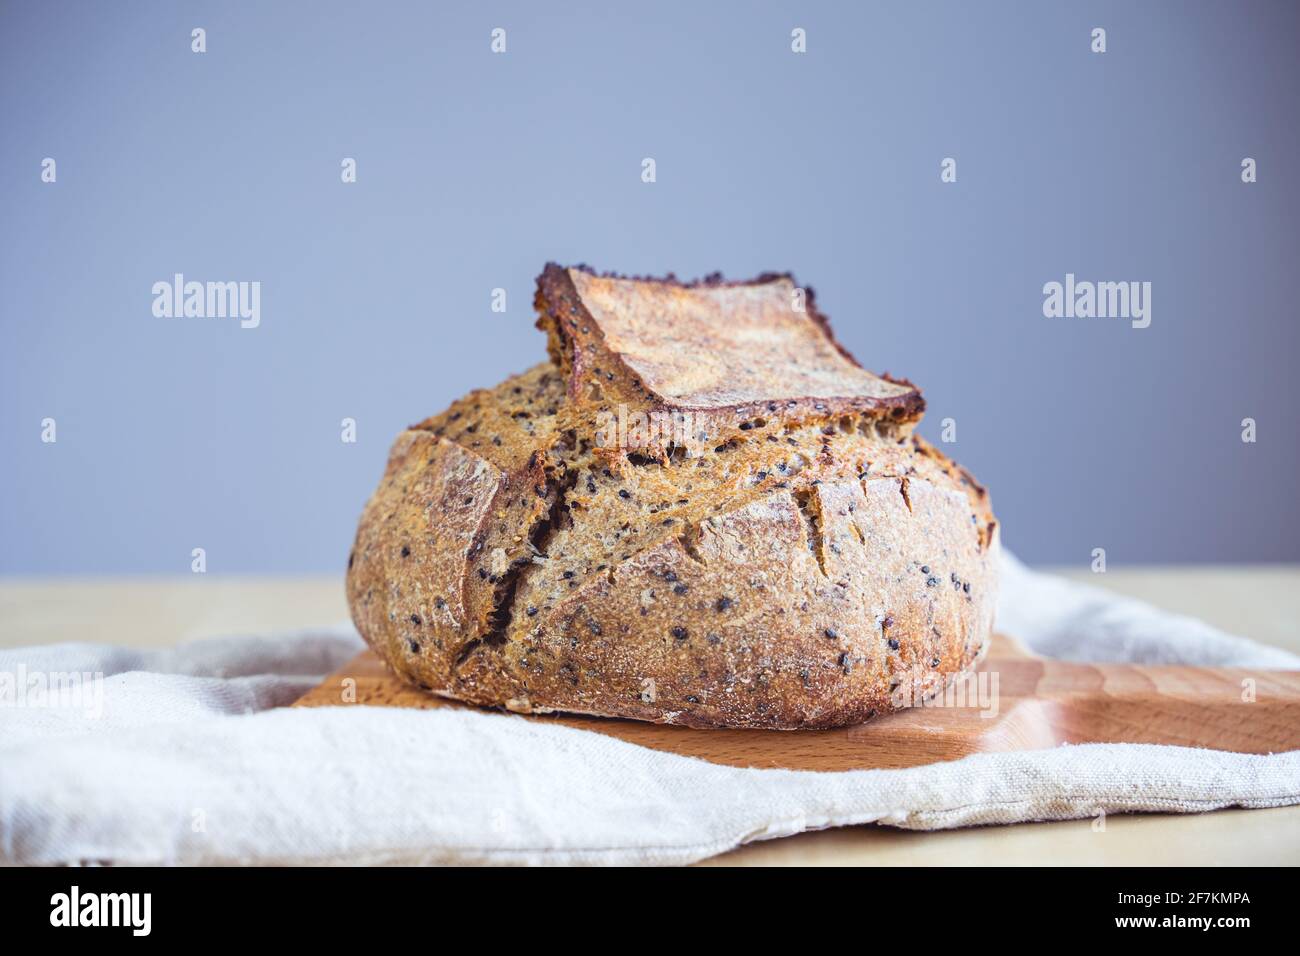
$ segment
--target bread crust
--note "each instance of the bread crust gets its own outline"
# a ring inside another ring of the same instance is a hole
[[[441,696],[523,712],[568,711],[704,727],[821,728],[860,722],[933,695],[982,657],[992,630],[998,533],[985,490],[942,454],[910,433],[924,405],[912,384],[866,374],[836,341],[808,296],[808,311],[789,319],[777,307],[795,286],[787,275],[742,282],[611,279],[549,265],[538,281],[539,324],[549,335],[552,361],[466,398],[397,437],[379,488],[364,510],[347,573],[349,603],[359,632],[400,677]],[[607,448],[595,440],[594,416],[614,406],[699,411],[707,449],[694,457],[659,440]],[[734,325],[781,328],[768,341],[804,351],[754,365],[731,393],[718,387],[738,361]],[[674,361],[655,363],[654,327],[664,321],[689,324],[713,356],[700,375]],[[813,370],[799,378],[850,394],[781,395],[770,374],[784,365]]]
[[[653,411],[689,412],[715,434],[733,431],[744,422],[776,416],[785,424],[850,415],[915,424],[925,409],[920,391],[907,380],[867,373],[834,336],[827,318],[817,309],[813,289],[800,287],[789,274],[767,273],[750,280],[727,282],[718,274],[686,284],[675,279],[633,279],[550,263],[539,277],[535,302],[553,361],[569,376],[569,402],[602,407],[625,402]],[[651,440],[643,450],[659,455],[663,449]]]

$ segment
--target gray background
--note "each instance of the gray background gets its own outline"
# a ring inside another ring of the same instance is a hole
[[[472,4],[24,3],[0,7],[0,309],[0,571],[10,573],[188,572],[192,547],[206,548],[210,573],[341,570],[359,512],[399,428],[542,358],[544,338],[532,328],[531,281],[548,258],[635,273],[788,270],[814,288],[844,342],[867,367],[912,377],[929,399],[928,438],[952,415],[960,440],[946,449],[990,485],[1008,545],[1029,560],[1083,564],[1101,546],[1112,563],[1297,560],[1297,314],[1300,5],[1290,3],[942,4]],[[1069,271],[1083,279],[1152,281],[1153,325],[1140,332],[1117,320],[1046,320],[1041,285]],[[153,318],[151,285],[178,272],[197,280],[261,280],[263,324]],[[358,159],[359,183],[339,183],[343,156]],[[507,28],[509,53],[489,53],[489,31]],[[1259,161],[1259,183],[1240,183],[1241,157]],[[1091,27],[1108,29],[1108,53],[1089,52]],[[208,29],[208,53],[190,53],[191,27]],[[358,419],[359,443],[339,441],[342,417]],[[1240,442],[1242,417],[1259,420],[1258,444]],[[40,443],[40,420],[58,419],[58,444]],[[791,27],[808,30],[808,53],[790,53]],[[958,159],[958,183],[940,183],[939,161]],[[39,182],[44,156],[58,160],[58,184]],[[507,314],[489,311],[494,286],[509,290]],[[658,183],[639,181],[643,156],[658,160]]]

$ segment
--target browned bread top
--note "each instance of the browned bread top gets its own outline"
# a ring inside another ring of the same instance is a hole
[[[849,413],[909,422],[919,419],[924,406],[920,392],[908,382],[875,375],[863,369],[833,336],[827,319],[817,311],[812,290],[798,287],[790,275],[769,273],[745,282],[726,282],[716,275],[697,282],[599,275],[583,267],[548,265],[538,280],[538,325],[548,333],[552,358],[570,375],[570,399],[603,404],[613,400],[666,409],[696,411],[718,439],[751,416],[778,416],[787,421],[829,417]]]

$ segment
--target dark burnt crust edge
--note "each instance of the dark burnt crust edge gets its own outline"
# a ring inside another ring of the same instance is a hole
[[[538,278],[535,303],[538,313],[537,327],[551,335],[544,318],[548,315],[560,340],[552,343],[552,356],[571,379],[570,392],[572,397],[577,383],[574,369],[581,367],[580,336],[576,327],[576,316],[584,317],[603,339],[603,334],[587,309],[569,274],[572,269],[596,278],[672,285],[682,289],[750,287],[785,279],[804,289],[806,312],[834,348],[854,366],[885,381],[908,388],[910,392],[885,398],[847,396],[832,398],[782,397],[729,408],[742,418],[760,413],[771,403],[814,410],[829,417],[843,414],[880,412],[897,421],[916,421],[923,415],[926,405],[921,390],[908,379],[867,370],[835,336],[828,317],[817,309],[813,287],[799,285],[791,272],[764,272],[751,279],[727,280],[719,270],[695,280],[680,280],[671,272],[662,277],[629,275],[611,271],[601,272],[583,263],[565,267],[553,261],[547,263]],[[623,369],[634,380],[636,389],[657,408],[721,413],[728,409],[666,401],[651,390],[631,368],[622,362]]]
[[[546,264],[543,273],[553,269],[562,271],[577,270],[595,278],[609,279],[670,285],[685,289],[752,286],[764,284],[783,278],[795,282],[793,274],[788,272],[766,271],[751,279],[739,280],[727,280],[721,271],[715,271],[697,279],[681,280],[674,273],[670,272],[663,276],[641,275],[632,275],[611,271],[599,271],[584,263],[567,266],[551,261]],[[804,286],[811,299],[812,290]]]

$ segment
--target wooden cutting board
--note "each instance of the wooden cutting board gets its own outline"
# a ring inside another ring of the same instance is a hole
[[[949,700],[950,705],[918,707],[851,727],[814,731],[702,730],[628,720],[572,715],[529,716],[520,719],[545,721],[613,736],[632,743],[728,765],[827,771],[905,767],[956,759],[973,753],[1041,749],[1065,743],[1108,742],[1173,744],[1260,754],[1300,749],[1300,672],[1062,662],[1035,657],[1005,636],[996,636],[987,659],[967,687],[966,700]],[[428,695],[391,675],[374,653],[367,650],[298,701],[295,706],[349,706],[353,704],[422,708],[466,706]]]

